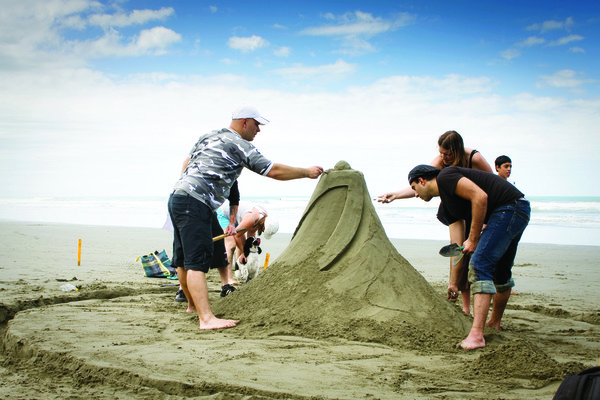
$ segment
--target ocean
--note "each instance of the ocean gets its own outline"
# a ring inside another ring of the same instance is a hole
[[[146,197],[62,198],[58,197],[48,198],[0,198],[0,220],[93,225],[162,228],[167,216],[167,197]],[[532,207],[532,216],[521,242],[567,245],[583,245],[600,246],[600,197],[529,197]],[[449,240],[448,229],[436,220],[436,215],[439,199],[435,199],[428,203],[416,199],[396,200],[389,204],[373,203],[388,237],[398,239],[418,239]],[[309,197],[247,197],[243,199],[261,205],[279,219],[281,233],[293,233],[309,201]]]

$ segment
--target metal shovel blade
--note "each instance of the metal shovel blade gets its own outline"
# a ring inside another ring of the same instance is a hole
[[[441,248],[439,252],[439,254],[445,257],[456,257],[454,261],[453,260],[453,265],[457,265],[458,263],[462,258],[464,254],[462,251],[463,251],[464,247],[458,245],[458,244],[454,243],[453,244],[447,245]]]
[[[462,258],[464,254],[465,253],[460,253],[460,255],[455,258],[453,262],[453,266],[457,265]]]
[[[439,254],[445,257],[450,257],[462,255],[462,250],[464,250],[464,247],[458,245],[458,244],[454,243],[453,244],[447,245],[441,248],[439,252]]]

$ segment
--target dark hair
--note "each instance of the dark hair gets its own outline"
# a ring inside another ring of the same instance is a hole
[[[448,166],[456,166],[468,168],[469,164],[469,160],[465,153],[464,143],[462,137],[458,132],[454,131],[447,131],[439,137],[438,141],[438,145],[443,148],[450,151],[454,155],[454,159],[453,163]]]
[[[507,163],[512,163],[511,159],[508,156],[504,155],[500,155],[502,156],[497,157],[495,161],[495,166],[500,167],[502,164]]]
[[[431,180],[437,176],[441,170],[435,167],[428,165],[422,164],[415,167],[409,172],[408,177],[409,185],[420,178],[427,180]]]

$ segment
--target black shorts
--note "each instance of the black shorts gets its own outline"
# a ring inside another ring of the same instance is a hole
[[[173,266],[207,273],[210,268],[219,268],[227,265],[227,259],[223,240],[213,242],[212,237],[222,233],[216,214],[207,205],[188,195],[172,194],[169,199],[168,207],[174,230],[173,255],[172,262]]]

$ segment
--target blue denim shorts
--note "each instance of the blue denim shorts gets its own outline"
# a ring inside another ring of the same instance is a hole
[[[523,233],[529,222],[531,211],[529,201],[524,199],[519,199],[512,204],[496,208],[490,217],[485,228],[482,232],[479,242],[469,264],[469,279],[472,293],[484,293],[493,294],[506,291],[515,286],[512,277],[512,268],[516,254],[518,245]]]
[[[226,252],[223,240],[213,242],[212,238],[222,233],[216,214],[207,205],[188,195],[172,194],[169,199],[168,207],[174,230],[172,266],[208,273],[210,268],[220,268],[228,265]]]

